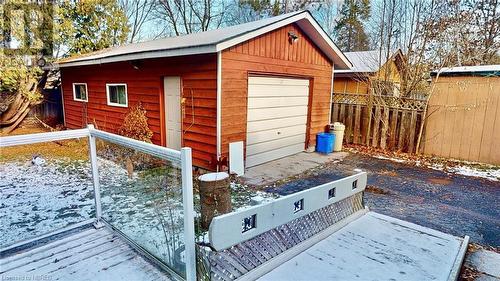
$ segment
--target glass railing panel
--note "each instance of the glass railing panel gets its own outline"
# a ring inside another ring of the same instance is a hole
[[[83,138],[21,145],[0,148],[0,225],[0,247],[5,247],[21,241],[39,237],[44,234],[59,230],[90,219],[94,217],[94,191],[91,176],[88,147],[88,136]]]
[[[181,166],[180,161],[166,160],[132,149],[121,146],[98,138],[96,142],[98,160],[102,210],[102,218],[131,240],[158,259],[181,276],[185,276],[185,267],[183,255],[184,249],[184,230],[181,173]]]

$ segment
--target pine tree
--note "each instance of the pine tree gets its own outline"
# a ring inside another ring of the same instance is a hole
[[[370,4],[369,0],[346,0],[343,4],[340,13],[340,17],[337,21],[337,24],[334,30],[336,41],[342,51],[364,51],[369,49],[369,42],[368,37],[364,29],[363,21],[367,21],[370,16]]]

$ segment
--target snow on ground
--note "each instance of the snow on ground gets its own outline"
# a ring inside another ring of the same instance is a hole
[[[0,248],[19,241],[32,238],[94,217],[94,193],[89,164],[83,161],[55,160],[48,160],[41,165],[34,165],[30,163],[12,162],[0,164],[0,221],[3,227],[0,236]],[[127,170],[114,162],[100,158],[99,163],[103,217],[114,226],[158,257],[166,261],[179,271],[184,270],[179,257],[183,248],[183,235],[182,192],[179,173],[167,165],[134,171],[133,177],[129,178]]]
[[[35,237],[42,234],[62,228],[68,225],[88,219],[93,215],[93,191],[87,167],[83,162],[75,161],[71,162],[55,161],[50,161],[41,166],[33,165],[29,163],[12,162],[0,164],[0,219],[2,227],[0,234],[0,246],[4,246],[18,241]]]
[[[183,243],[183,214],[181,176],[179,169],[163,162],[152,165],[137,164],[130,176],[123,162],[108,153],[100,153],[98,162],[101,191],[101,201],[104,219],[153,254],[168,263],[179,272],[183,271],[182,259]],[[46,159],[45,163],[34,165],[32,163],[10,162],[0,164],[0,221],[3,227],[0,233],[0,248],[19,241],[32,238],[94,217],[94,193],[89,162],[63,159]],[[244,184],[231,183],[233,210],[238,210],[271,201],[280,196],[273,194],[253,191]],[[201,241],[208,241],[206,233],[198,233]]]
[[[433,163],[432,161],[426,161],[396,158],[397,157],[389,157],[382,155],[373,155],[374,158],[380,159],[387,160],[399,163],[415,164],[417,166],[422,166],[452,174],[457,174],[465,176],[476,177],[482,178],[494,181],[500,181],[500,167],[491,165],[464,161],[460,161],[450,160],[446,162]]]
[[[401,159],[391,157],[387,157],[382,155],[375,155],[374,158],[386,160],[389,160],[394,162],[403,163],[407,161],[403,159]]]

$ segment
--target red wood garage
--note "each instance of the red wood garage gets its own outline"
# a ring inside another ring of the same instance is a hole
[[[211,170],[217,169],[228,157],[229,143],[243,141],[245,145],[246,165],[251,166],[299,152],[315,144],[315,134],[322,131],[329,122],[333,68],[350,68],[350,63],[320,27],[308,11],[282,15],[277,17],[211,31],[127,45],[83,56],[66,59],[59,62],[62,78],[63,99],[66,127],[71,128],[80,128],[91,122],[103,130],[117,132],[129,107],[141,102],[147,111],[149,126],[154,132],[153,143],[177,149],[183,146],[192,147],[194,165]]]

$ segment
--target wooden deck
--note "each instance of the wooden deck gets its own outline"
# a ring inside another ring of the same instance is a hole
[[[454,280],[457,271],[460,267],[461,259],[467,243],[460,238],[437,231],[373,212],[369,212],[281,265],[264,275],[259,280],[271,280],[275,281],[286,280],[413,280]]]
[[[0,280],[64,280],[79,281],[90,280],[95,281],[100,280],[104,281],[113,280],[141,281],[146,280],[170,280],[165,273],[144,259],[123,240],[104,226],[98,230],[91,228],[35,248],[0,259]]]

